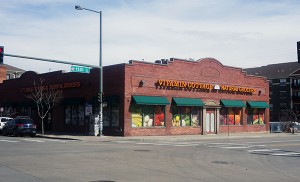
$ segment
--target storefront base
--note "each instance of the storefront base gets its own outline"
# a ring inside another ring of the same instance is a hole
[[[205,132],[201,126],[197,127],[167,128],[132,128],[128,134],[128,132],[123,135],[119,135],[122,136],[163,136],[184,135],[208,135],[212,134],[237,133],[267,133],[270,131],[266,130],[266,125],[260,125],[256,126],[219,126],[219,128],[216,128],[215,132]]]

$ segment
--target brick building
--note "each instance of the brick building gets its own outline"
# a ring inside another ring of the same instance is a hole
[[[196,61],[190,61],[174,58],[168,60],[162,60],[152,63],[131,60],[128,64],[121,64],[103,67],[103,76],[104,105],[103,112],[103,134],[108,135],[137,136],[135,135],[176,135],[245,132],[267,132],[269,128],[269,85],[265,77],[249,76],[239,68],[225,66],[213,58],[207,58]],[[27,72],[17,79],[4,81],[0,86],[0,94],[6,96],[0,98],[0,106],[7,108],[13,106],[15,113],[29,115],[37,120],[35,108],[22,94],[27,87],[32,87],[32,79],[43,78],[47,87],[56,85],[63,90],[64,98],[50,113],[47,118],[46,130],[81,132],[90,132],[93,125],[92,119],[99,111],[97,96],[99,89],[99,69],[91,69],[91,74],[54,72],[42,74],[37,74],[33,72]]]
[[[300,110],[300,64],[297,62],[288,62],[284,63],[272,64],[264,66],[244,69],[244,71],[249,75],[262,76],[267,78],[269,82],[269,91],[270,99],[269,103],[270,107],[270,122],[282,121],[282,122],[291,120],[290,118],[285,116],[286,110],[295,110],[295,113]]]

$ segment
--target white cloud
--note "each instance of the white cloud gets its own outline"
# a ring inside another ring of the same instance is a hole
[[[296,43],[299,39],[298,34],[300,27],[298,23],[300,15],[297,9],[298,1],[279,0],[273,1],[263,0],[259,1],[219,0],[206,0],[202,1],[192,0],[183,1],[179,0],[135,1],[117,0],[79,1],[75,2],[71,1],[54,0],[42,1],[34,0],[18,1],[12,0],[5,3],[0,13],[0,17],[4,17],[0,31],[1,45],[5,46],[6,53],[37,57],[47,58],[98,65],[99,59],[99,15],[88,11],[75,11],[74,6],[81,3],[84,7],[102,11],[103,45],[103,65],[108,65],[126,62],[131,59],[141,59],[152,62],[157,59],[174,57],[199,59],[205,57],[214,57],[226,65],[240,67],[252,67],[275,63],[296,61]],[[44,63],[5,57],[6,63],[20,68],[42,72],[59,69],[68,69],[69,65],[59,65],[52,63]]]

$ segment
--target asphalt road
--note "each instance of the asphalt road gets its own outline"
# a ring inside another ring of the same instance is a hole
[[[261,181],[265,182],[272,181],[281,181],[290,182],[300,181],[300,135],[287,135],[283,137],[276,138],[272,137],[262,137],[227,139],[190,140],[180,141],[146,141],[124,140],[102,141],[90,141],[55,139],[22,137],[6,137],[0,136],[0,181],[10,182],[59,181],[100,182],[109,181],[114,182],[151,181],[174,182],[191,181],[212,182]]]

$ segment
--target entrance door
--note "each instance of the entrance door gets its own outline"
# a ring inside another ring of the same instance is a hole
[[[215,133],[215,110],[213,109],[207,109],[206,112],[206,132],[209,133]]]

